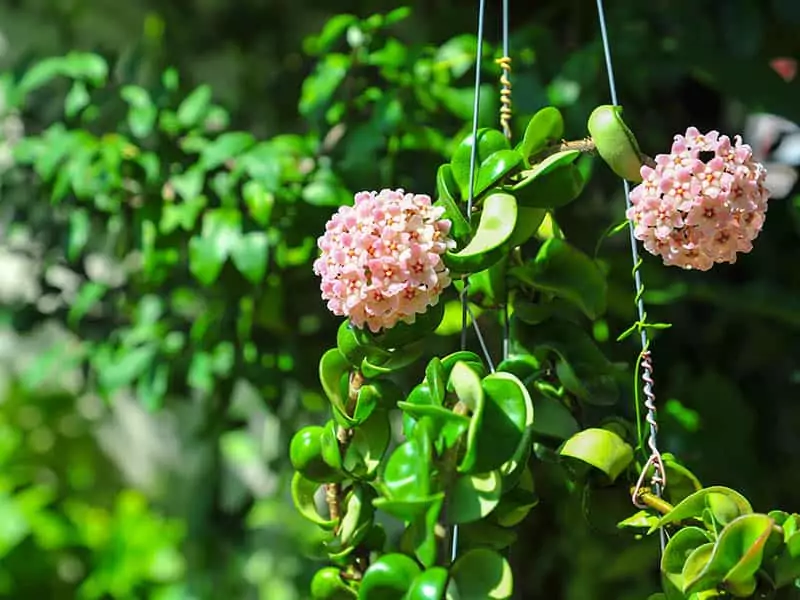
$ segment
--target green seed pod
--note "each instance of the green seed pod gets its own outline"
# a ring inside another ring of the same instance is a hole
[[[595,144],[597,151],[603,159],[616,174],[624,179],[637,183],[642,181],[640,170],[642,163],[641,153],[634,135],[621,118],[622,107],[610,105],[604,105],[596,108],[589,117],[588,124],[588,130]]]

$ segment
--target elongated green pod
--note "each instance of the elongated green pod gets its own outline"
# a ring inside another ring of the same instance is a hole
[[[611,105],[603,105],[596,108],[589,117],[588,124],[588,130],[595,144],[597,151],[615,174],[636,184],[642,181],[640,171],[642,164],[642,156],[635,136],[622,120],[622,107]]]

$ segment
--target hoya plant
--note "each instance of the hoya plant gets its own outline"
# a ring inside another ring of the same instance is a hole
[[[675,137],[670,152],[651,158],[642,153],[618,106],[606,105],[591,112],[583,139],[566,141],[562,113],[553,106],[534,114],[515,146],[502,131],[484,127],[465,137],[437,172],[435,197],[394,188],[362,193],[332,216],[318,242],[320,254],[314,265],[328,309],[342,318],[335,345],[319,359],[320,383],[331,405],[329,421],[297,431],[290,443],[293,500],[301,513],[328,533],[324,546],[330,562],[314,575],[310,593],[317,599],[407,600],[511,598],[515,581],[507,557],[517,526],[537,505],[536,474],[543,464],[558,465],[579,485],[598,486],[627,481],[637,511],[618,525],[646,536],[660,534],[662,590],[650,598],[671,600],[722,597],[779,597],[800,584],[800,515],[779,511],[758,514],[742,494],[721,486],[706,487],[672,455],[659,453],[640,416],[640,369],[646,401],[653,402],[649,347],[627,365],[614,364],[593,340],[590,327],[606,311],[606,273],[602,262],[569,242],[557,219],[557,209],[581,198],[592,155],[599,155],[617,176],[634,184],[625,221],[615,230],[631,227],[635,239],[667,265],[704,271],[749,251],[763,224],[769,195],[764,185],[765,171],[741,139],[690,128]],[[464,328],[482,323],[502,325],[507,343],[498,361],[479,335],[480,355],[463,345],[431,358],[432,334],[442,321],[449,286],[462,298]],[[626,421],[615,406],[633,374],[637,421]],[[398,375],[413,370],[423,360],[424,376],[409,388]],[[621,336],[666,326],[641,319]]]

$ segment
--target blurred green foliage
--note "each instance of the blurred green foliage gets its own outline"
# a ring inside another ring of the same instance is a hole
[[[2,223],[3,402],[1,406],[0,596],[16,598],[304,598],[321,542],[290,506],[287,449],[293,431],[323,418],[316,362],[335,337],[337,322],[325,311],[311,268],[316,239],[332,211],[356,191],[386,186],[435,191],[435,166],[449,158],[471,117],[475,3],[415,2],[410,12],[378,0],[340,2],[149,2],[8,0],[0,5],[0,211]],[[675,324],[653,342],[664,444],[706,482],[739,488],[758,507],[798,507],[800,345],[799,200],[774,201],[754,252],[708,274],[678,272],[646,260],[647,301],[655,318]],[[666,152],[672,135],[690,124],[737,133],[746,114],[760,109],[800,121],[800,89],[770,72],[769,58],[798,54],[800,12],[791,0],[677,3],[609,2],[614,57],[625,115],[646,153]],[[619,490],[595,490],[589,503],[555,472],[536,481],[543,501],[524,523],[510,558],[521,597],[642,599],[655,588],[657,548],[637,546],[614,526],[629,507]],[[587,113],[608,100],[594,11],[590,3],[553,1],[513,6],[514,107],[517,132],[541,106],[556,105],[565,114],[567,138],[583,137]],[[635,346],[610,342],[633,320],[627,239],[619,234],[601,246],[609,280],[608,314],[595,324],[595,339],[614,360],[630,361]],[[621,219],[623,202],[617,180],[599,168],[580,201],[564,208],[559,219],[575,245],[590,253],[604,230]],[[488,27],[480,124],[493,127],[497,114],[495,30]],[[451,323],[428,351],[441,354],[456,343],[460,314],[448,309]],[[618,406],[633,412],[627,395]]]

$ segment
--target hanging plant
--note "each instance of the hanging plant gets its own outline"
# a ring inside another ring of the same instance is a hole
[[[390,189],[355,194],[354,204],[335,212],[318,242],[320,255],[313,268],[321,279],[321,294],[333,313],[344,318],[335,345],[320,360],[320,381],[332,408],[329,422],[297,431],[291,443],[294,500],[301,514],[328,532],[326,550],[332,564],[317,572],[310,589],[317,599],[407,600],[511,598],[514,579],[504,551],[515,541],[515,528],[540,501],[534,484],[537,464],[550,461],[583,483],[625,481],[631,484],[633,502],[640,510],[619,525],[662,537],[662,591],[651,599],[745,597],[794,585],[800,576],[800,515],[778,511],[757,514],[743,495],[722,486],[703,488],[695,476],[672,456],[659,453],[650,333],[669,324],[649,323],[643,306],[638,253],[633,246],[639,319],[620,339],[639,332],[642,345],[634,371],[641,374],[646,417],[631,425],[618,418],[588,418],[581,407],[610,407],[618,400],[620,368],[605,356],[586,329],[606,310],[606,274],[597,261],[567,241],[554,212],[581,196],[586,181],[578,160],[595,153],[622,179],[639,184],[629,195],[627,215],[636,239],[667,264],[704,271],[750,250],[764,222],[768,199],[764,170],[741,139],[690,128],[676,137],[669,154],[644,156],[618,105],[599,106],[588,118],[586,139],[564,141],[564,120],[557,107],[545,107],[532,117],[516,146],[511,144],[509,58],[503,57],[501,129],[476,128],[457,145],[449,162],[438,167],[436,197]],[[445,313],[440,298],[452,284],[462,297],[465,329],[472,318],[482,353],[463,347],[427,360],[423,378],[410,389],[399,389],[394,375],[420,361]],[[496,311],[505,334],[501,359],[495,364],[468,302]],[[399,539],[390,539],[377,518],[381,512],[404,525]],[[403,424],[399,440],[392,435],[392,422]],[[634,388],[639,415],[639,383]]]

